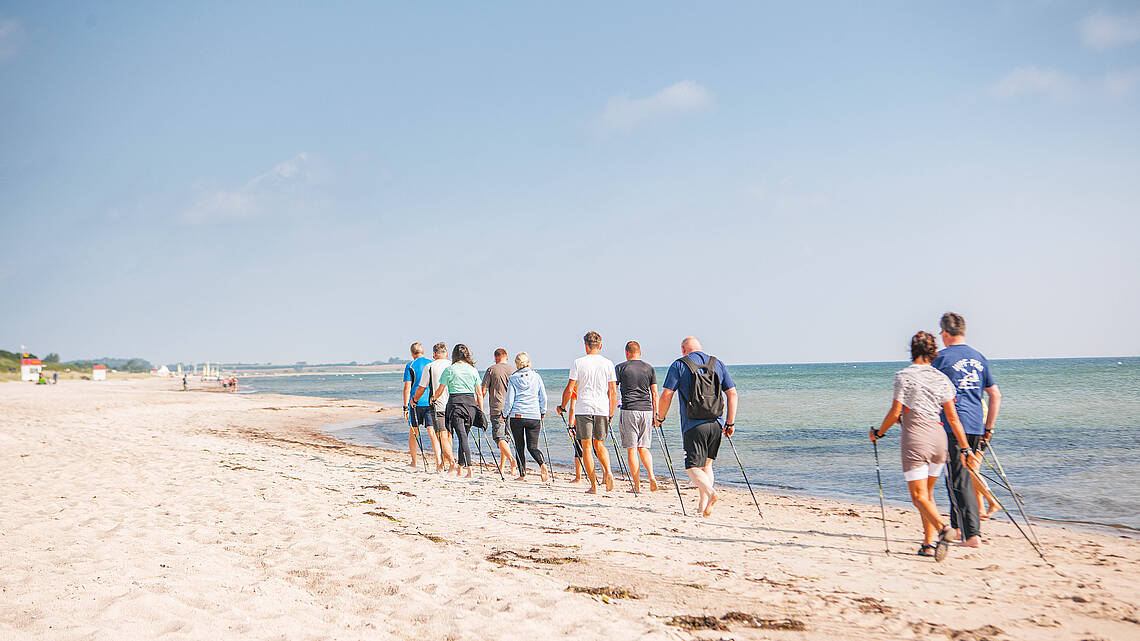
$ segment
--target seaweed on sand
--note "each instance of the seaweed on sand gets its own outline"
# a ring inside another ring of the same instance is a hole
[[[381,511],[370,511],[363,513],[366,515],[385,518],[391,521],[396,522],[400,520]]]
[[[575,586],[571,585],[565,591],[592,595],[601,597],[608,602],[608,598],[621,599],[643,599],[642,595],[636,593],[625,588],[608,586],[596,587]]]
[[[518,567],[525,567],[512,562],[513,560],[528,561],[535,563],[549,565],[559,565],[578,562],[581,560],[576,557],[540,557],[529,554],[522,554],[509,550],[501,550],[492,553],[486,557],[486,560],[503,566]]]

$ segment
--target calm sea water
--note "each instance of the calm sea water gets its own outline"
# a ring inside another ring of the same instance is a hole
[[[998,360],[990,362],[1003,397],[994,440],[995,449],[1032,517],[1109,526],[1140,531],[1140,358]],[[751,483],[785,491],[877,502],[873,451],[866,435],[869,428],[878,425],[891,403],[893,375],[905,362],[729,366],[740,395],[735,443]],[[254,391],[341,398],[357,398],[400,405],[402,373],[243,378]],[[571,464],[569,439],[554,409],[567,378],[567,370],[542,370],[542,375],[553,401],[545,423],[554,463]],[[334,435],[348,441],[384,447],[406,448],[406,428],[400,420],[339,428]],[[879,445],[885,495],[891,501],[910,504],[899,461],[897,426]],[[742,483],[741,474],[726,441],[717,465],[718,482]],[[675,403],[665,432],[680,476],[681,472],[680,435]],[[653,450],[658,471],[664,471],[655,435]],[[995,487],[1002,502],[1012,510],[1013,503]],[[945,491],[935,497],[945,509]]]

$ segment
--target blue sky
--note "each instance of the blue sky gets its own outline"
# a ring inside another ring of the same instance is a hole
[[[411,340],[467,342],[483,360],[494,346],[529,351],[539,367],[566,366],[587,329],[600,330],[614,359],[627,339],[640,339],[650,360],[670,360],[682,336],[696,334],[728,363],[899,359],[916,329],[933,330],[946,309],[967,315],[972,343],[992,357],[1140,355],[1140,258],[1140,8],[1130,2],[820,3],[795,8],[775,3],[398,4],[110,3],[93,6],[0,2],[0,289],[0,342],[73,358],[138,355],[156,361],[364,361],[404,354]]]

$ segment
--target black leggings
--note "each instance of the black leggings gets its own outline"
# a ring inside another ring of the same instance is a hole
[[[541,419],[511,418],[509,423],[516,450],[518,465],[520,476],[525,475],[524,435],[525,437],[525,449],[539,465],[543,465],[545,461],[539,443],[541,428]]]
[[[476,411],[475,398],[473,394],[454,394],[449,397],[448,408],[446,412],[448,429],[458,442],[458,466],[463,467],[470,467],[472,462],[469,444],[469,434]]]

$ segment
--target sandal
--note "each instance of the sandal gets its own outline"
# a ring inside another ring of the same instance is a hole
[[[936,546],[932,544],[923,544],[920,548],[917,554],[920,556],[929,557],[935,556],[936,550]]]
[[[934,555],[935,561],[940,562],[944,560],[948,552],[950,540],[953,533],[951,526],[946,526],[940,531],[938,540]]]

